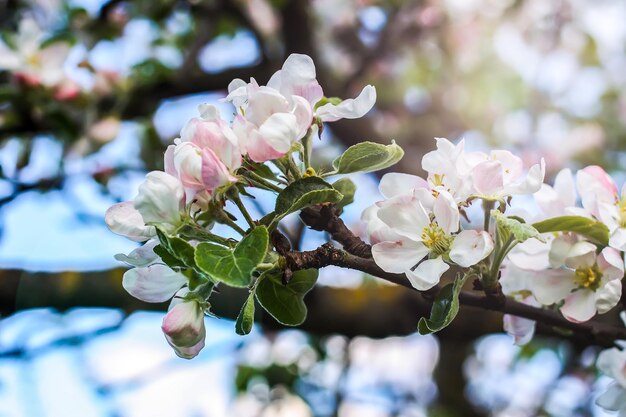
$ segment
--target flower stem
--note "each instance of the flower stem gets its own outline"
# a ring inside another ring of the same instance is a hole
[[[232,200],[238,208],[240,212],[241,212],[249,226],[253,228],[257,225],[256,224],[247,210],[240,197],[239,194],[238,194],[233,197],[231,197]]]

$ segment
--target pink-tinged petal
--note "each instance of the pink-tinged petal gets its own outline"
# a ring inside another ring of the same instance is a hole
[[[596,400],[596,404],[601,407],[607,410],[612,411],[619,411],[626,408],[626,389],[618,384],[614,382],[608,387],[607,391],[600,395]],[[622,416],[622,413],[619,414]]]
[[[377,265],[386,272],[395,273],[401,273],[413,267],[428,254],[428,250],[421,242],[414,242],[405,238],[395,241],[387,241],[378,243],[372,246],[372,256]]]
[[[559,195],[553,188],[546,184],[543,184],[540,189],[533,196],[538,206],[544,215],[549,218],[563,215],[566,207],[561,200]]]
[[[405,273],[413,287],[420,291],[425,291],[433,287],[438,284],[443,273],[449,269],[449,265],[444,262],[440,256],[434,259],[428,259],[422,262],[413,270],[406,270]]]
[[[438,225],[442,228],[444,232],[448,235],[459,230],[460,213],[459,212],[458,207],[452,196],[447,192],[441,191],[434,201],[433,212]]]
[[[479,195],[494,195],[500,193],[502,190],[504,185],[502,164],[498,161],[493,161],[489,160],[481,163],[474,167],[472,171],[472,178],[475,190]]]
[[[558,195],[560,200],[565,207],[571,207],[576,205],[576,194],[574,176],[569,168],[565,168],[558,173],[555,178],[553,188]]]
[[[579,241],[574,244],[569,251],[565,260],[565,265],[570,268],[574,269],[591,267],[595,264],[596,258],[596,246],[586,241]]]
[[[379,219],[392,228],[392,230],[399,234],[416,241],[421,241],[424,228],[430,225],[430,218],[422,205],[416,198],[411,195],[401,195],[382,202],[379,209],[378,214]]]
[[[593,317],[596,313],[596,297],[593,291],[589,290],[577,290],[565,298],[565,301],[560,310],[564,317],[569,321],[577,323],[587,321]]]
[[[288,113],[290,110],[290,105],[288,100],[278,91],[274,89],[266,87],[260,87],[258,91],[250,97],[246,108],[245,117],[248,121],[258,126],[264,124],[267,119],[276,113]]]
[[[285,153],[289,151],[293,143],[302,137],[299,134],[299,128],[296,116],[290,113],[275,113],[268,117],[259,129],[259,133],[267,143],[274,149],[279,152]]]
[[[536,239],[529,239],[516,245],[508,255],[508,259],[517,267],[534,271],[541,271],[550,267],[549,257],[551,245],[540,241]],[[558,264],[558,266],[562,265],[562,262]]]
[[[615,248],[621,251],[626,251],[626,229],[621,227],[616,229],[610,234],[609,245],[613,248]]]
[[[212,150],[206,147],[202,152],[202,180],[205,188],[210,194],[219,187],[236,182],[237,178],[230,174],[226,167]]]
[[[594,215],[598,216],[598,203],[607,203],[611,204],[615,202],[617,195],[617,187],[611,177],[599,166],[589,166],[578,171],[576,175],[576,183],[583,207]]]
[[[565,270],[547,270],[540,272],[535,272],[528,282],[530,289],[538,302],[543,305],[551,305],[564,299],[577,287],[574,281],[574,276],[573,272]]]
[[[622,285],[620,279],[614,279],[605,283],[595,291],[596,303],[596,307],[599,314],[603,314],[615,307],[620,300],[622,292]]]
[[[376,90],[372,85],[367,85],[355,99],[347,99],[336,105],[329,103],[319,107],[315,113],[323,122],[332,122],[341,119],[353,119],[363,117],[374,106],[376,99]]]
[[[598,257],[597,262],[603,274],[603,280],[621,280],[624,275],[624,261],[620,252],[612,248],[608,247],[603,249]]]
[[[294,103],[294,107],[292,112],[296,118],[296,121],[298,128],[297,136],[300,138],[304,136],[308,130],[312,123],[313,117],[313,109],[309,102],[308,102],[302,97],[294,95],[290,97]]]
[[[174,157],[175,150],[176,146],[174,145],[169,145],[166,150],[164,154],[164,171],[171,176],[178,177],[178,172],[175,166]]]
[[[190,347],[184,347],[176,346],[166,334],[165,337],[167,341],[173,349],[177,356],[183,359],[192,359],[198,355],[201,350],[205,347],[205,337],[201,338],[201,340],[196,344]],[[207,330],[204,330],[205,335]]]
[[[157,303],[166,301],[173,297],[176,292],[187,282],[187,278],[182,274],[174,271],[170,268],[161,264],[155,264],[147,267],[135,268],[129,270],[124,273],[122,285],[127,292],[133,296],[143,301]]]
[[[248,155],[253,161],[262,163],[271,160],[279,158],[285,155],[287,151],[283,152],[277,150],[273,147],[261,136],[259,132],[255,130],[250,134],[250,141],[246,148]]]
[[[160,259],[158,255],[154,253],[154,249],[159,243],[158,239],[152,239],[143,245],[135,249],[127,255],[123,254],[116,254],[115,259],[119,261],[135,267],[145,267],[155,262]]]
[[[412,190],[421,188],[429,190],[429,186],[426,180],[418,176],[402,173],[387,173],[381,178],[379,185],[379,190],[385,198],[390,198],[395,196],[412,192]]]
[[[523,173],[523,160],[509,151],[505,150],[495,150],[490,153],[491,158],[498,161],[502,163],[503,176],[503,180],[504,184],[510,184],[515,182]]]
[[[132,240],[140,242],[147,240],[156,235],[156,229],[152,226],[146,226],[143,218],[139,212],[133,206],[133,202],[123,202],[112,206],[105,212],[105,222],[110,230],[114,233],[124,236]]]
[[[267,85],[278,90],[286,96],[295,95],[300,96],[307,100],[311,106],[318,102],[323,96],[323,91],[316,79],[316,72],[313,60],[309,56],[301,54],[291,54],[284,63],[281,70],[273,75]]]
[[[493,251],[494,245],[493,239],[488,232],[472,230],[465,230],[458,233],[452,243],[449,255],[451,260],[458,265],[462,267],[469,267],[476,264],[487,257]]]
[[[532,338],[534,334],[536,323],[535,321],[508,314],[503,315],[503,328],[508,334],[514,338],[514,344],[518,346],[526,345]]]
[[[545,176],[545,160],[542,158],[540,163],[532,166],[529,170],[525,178],[520,181],[506,186],[505,191],[507,195],[523,195],[536,193],[542,186]]]
[[[198,344],[205,336],[204,310],[201,304],[195,301],[184,301],[175,304],[164,317],[161,328],[167,339],[171,344],[177,347],[192,347]]]

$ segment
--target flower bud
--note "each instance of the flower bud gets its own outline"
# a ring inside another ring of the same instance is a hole
[[[204,321],[204,310],[202,306],[198,301],[192,300],[185,300],[175,299],[170,307],[169,311],[164,318],[162,325],[162,329],[168,342],[174,349],[177,355],[183,358],[190,359],[196,356],[203,347],[206,331]]]

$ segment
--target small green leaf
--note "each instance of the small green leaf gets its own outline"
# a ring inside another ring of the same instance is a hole
[[[254,293],[251,293],[243,305],[241,310],[237,318],[235,325],[236,333],[240,335],[246,335],[250,333],[254,321],[255,307],[254,297]]]
[[[161,259],[163,262],[171,268],[184,268],[185,264],[180,260],[172,255],[165,247],[161,245],[157,245],[153,250]]]
[[[434,300],[431,310],[430,318],[421,317],[418,324],[418,332],[423,335],[437,332],[448,326],[457,315],[459,308],[459,295],[468,275],[461,277],[457,277],[454,283],[448,284],[441,289]]]
[[[179,261],[176,266],[186,266],[192,268],[196,267],[194,256],[195,258],[195,248],[183,239],[176,236],[170,236],[158,228],[156,228],[157,234],[159,239],[161,248],[157,254],[165,261],[168,266],[174,266],[167,262],[173,260],[165,254],[166,261],[163,256],[163,250],[167,251],[172,257]]]
[[[504,241],[504,237],[512,235],[516,241],[520,243],[532,238],[536,239],[543,242],[545,240],[540,236],[540,232],[536,228],[517,219],[512,217],[508,217],[498,210],[492,210],[491,213],[492,217],[496,220],[496,225],[498,229],[498,234]]]
[[[553,232],[573,232],[583,236],[595,243],[604,246],[608,246],[609,236],[609,232],[608,227],[604,224],[595,220],[580,216],[560,216],[532,224],[540,233]]]
[[[293,326],[301,324],[306,318],[307,312],[307,308],[303,300],[304,296],[313,288],[316,282],[318,273],[317,269],[308,269],[294,272],[292,279],[287,285],[283,285],[280,281],[280,277],[275,273],[260,277],[260,280],[256,290],[256,297],[262,307],[279,322],[284,325]]]
[[[244,287],[249,286],[251,279],[251,275],[258,264],[262,262],[266,254],[269,243],[269,237],[267,228],[261,226],[255,228],[237,244],[233,250],[228,248],[211,243],[205,242],[199,244],[196,249],[195,260],[198,267],[202,271],[215,279],[234,287]]]
[[[362,142],[350,147],[339,157],[333,161],[333,166],[338,173],[367,172],[372,172],[380,170],[396,164],[404,155],[402,148],[393,141],[390,145],[385,145],[373,142]]]
[[[344,196],[325,181],[318,177],[313,176],[300,179],[287,186],[277,197],[275,208],[276,219],[280,219],[288,214],[302,209],[311,206],[323,203],[336,203],[342,200]]]
[[[333,187],[343,195],[343,199],[335,205],[340,209],[342,209],[346,206],[350,204],[354,201],[354,195],[356,191],[356,186],[353,181],[348,178],[342,178],[332,184]]]

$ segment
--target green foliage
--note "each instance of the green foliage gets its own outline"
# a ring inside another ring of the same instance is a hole
[[[506,216],[498,210],[492,210],[491,213],[492,217],[496,220],[498,239],[505,243],[511,237],[516,241],[520,243],[526,241],[527,239],[534,238],[543,241],[539,231],[534,227],[525,223],[520,219]]]
[[[314,287],[318,275],[318,271],[314,269],[309,269],[294,272],[292,279],[287,285],[283,285],[277,273],[266,273],[259,278],[259,282],[256,289],[256,296],[258,301],[263,308],[279,322],[284,325],[295,326],[303,323],[306,318],[307,312],[307,308],[303,300],[304,296]]]
[[[174,236],[169,236],[163,231],[157,228],[157,234],[160,244],[154,250],[169,267],[184,267],[195,268],[196,266],[195,259],[195,249],[188,242],[181,238]]]
[[[336,203],[341,201],[344,197],[341,193],[319,177],[312,176],[300,179],[287,186],[278,196],[276,201],[275,210],[276,219],[280,219],[288,214],[302,209],[311,206],[324,203]]]
[[[350,147],[339,157],[333,161],[333,166],[338,173],[343,174],[358,172],[374,172],[391,166],[397,163],[404,155],[404,150],[393,141],[390,145],[385,145],[373,142],[366,142],[356,144]]]
[[[341,210],[346,206],[350,204],[354,201],[354,196],[357,188],[353,181],[348,178],[342,178],[332,184],[333,187],[343,195],[343,198],[335,205]]]
[[[245,335],[250,333],[254,321],[255,307],[254,297],[254,293],[251,293],[243,305],[241,310],[237,318],[235,325],[236,333],[240,335]]]
[[[434,300],[431,310],[430,318],[421,317],[418,324],[418,332],[423,335],[428,334],[442,330],[450,324],[456,316],[459,309],[459,295],[468,275],[461,277],[458,275],[454,283],[448,284],[441,289]]]
[[[532,224],[539,233],[554,232],[573,232],[585,237],[592,242],[607,247],[609,239],[609,231],[606,225],[595,220],[580,216],[560,216]]]
[[[261,226],[255,228],[246,236],[232,249],[206,242],[201,243],[196,247],[195,262],[200,270],[217,280],[234,287],[245,287],[250,285],[252,273],[258,264],[262,262],[266,254],[269,243],[269,237],[267,228]]]

